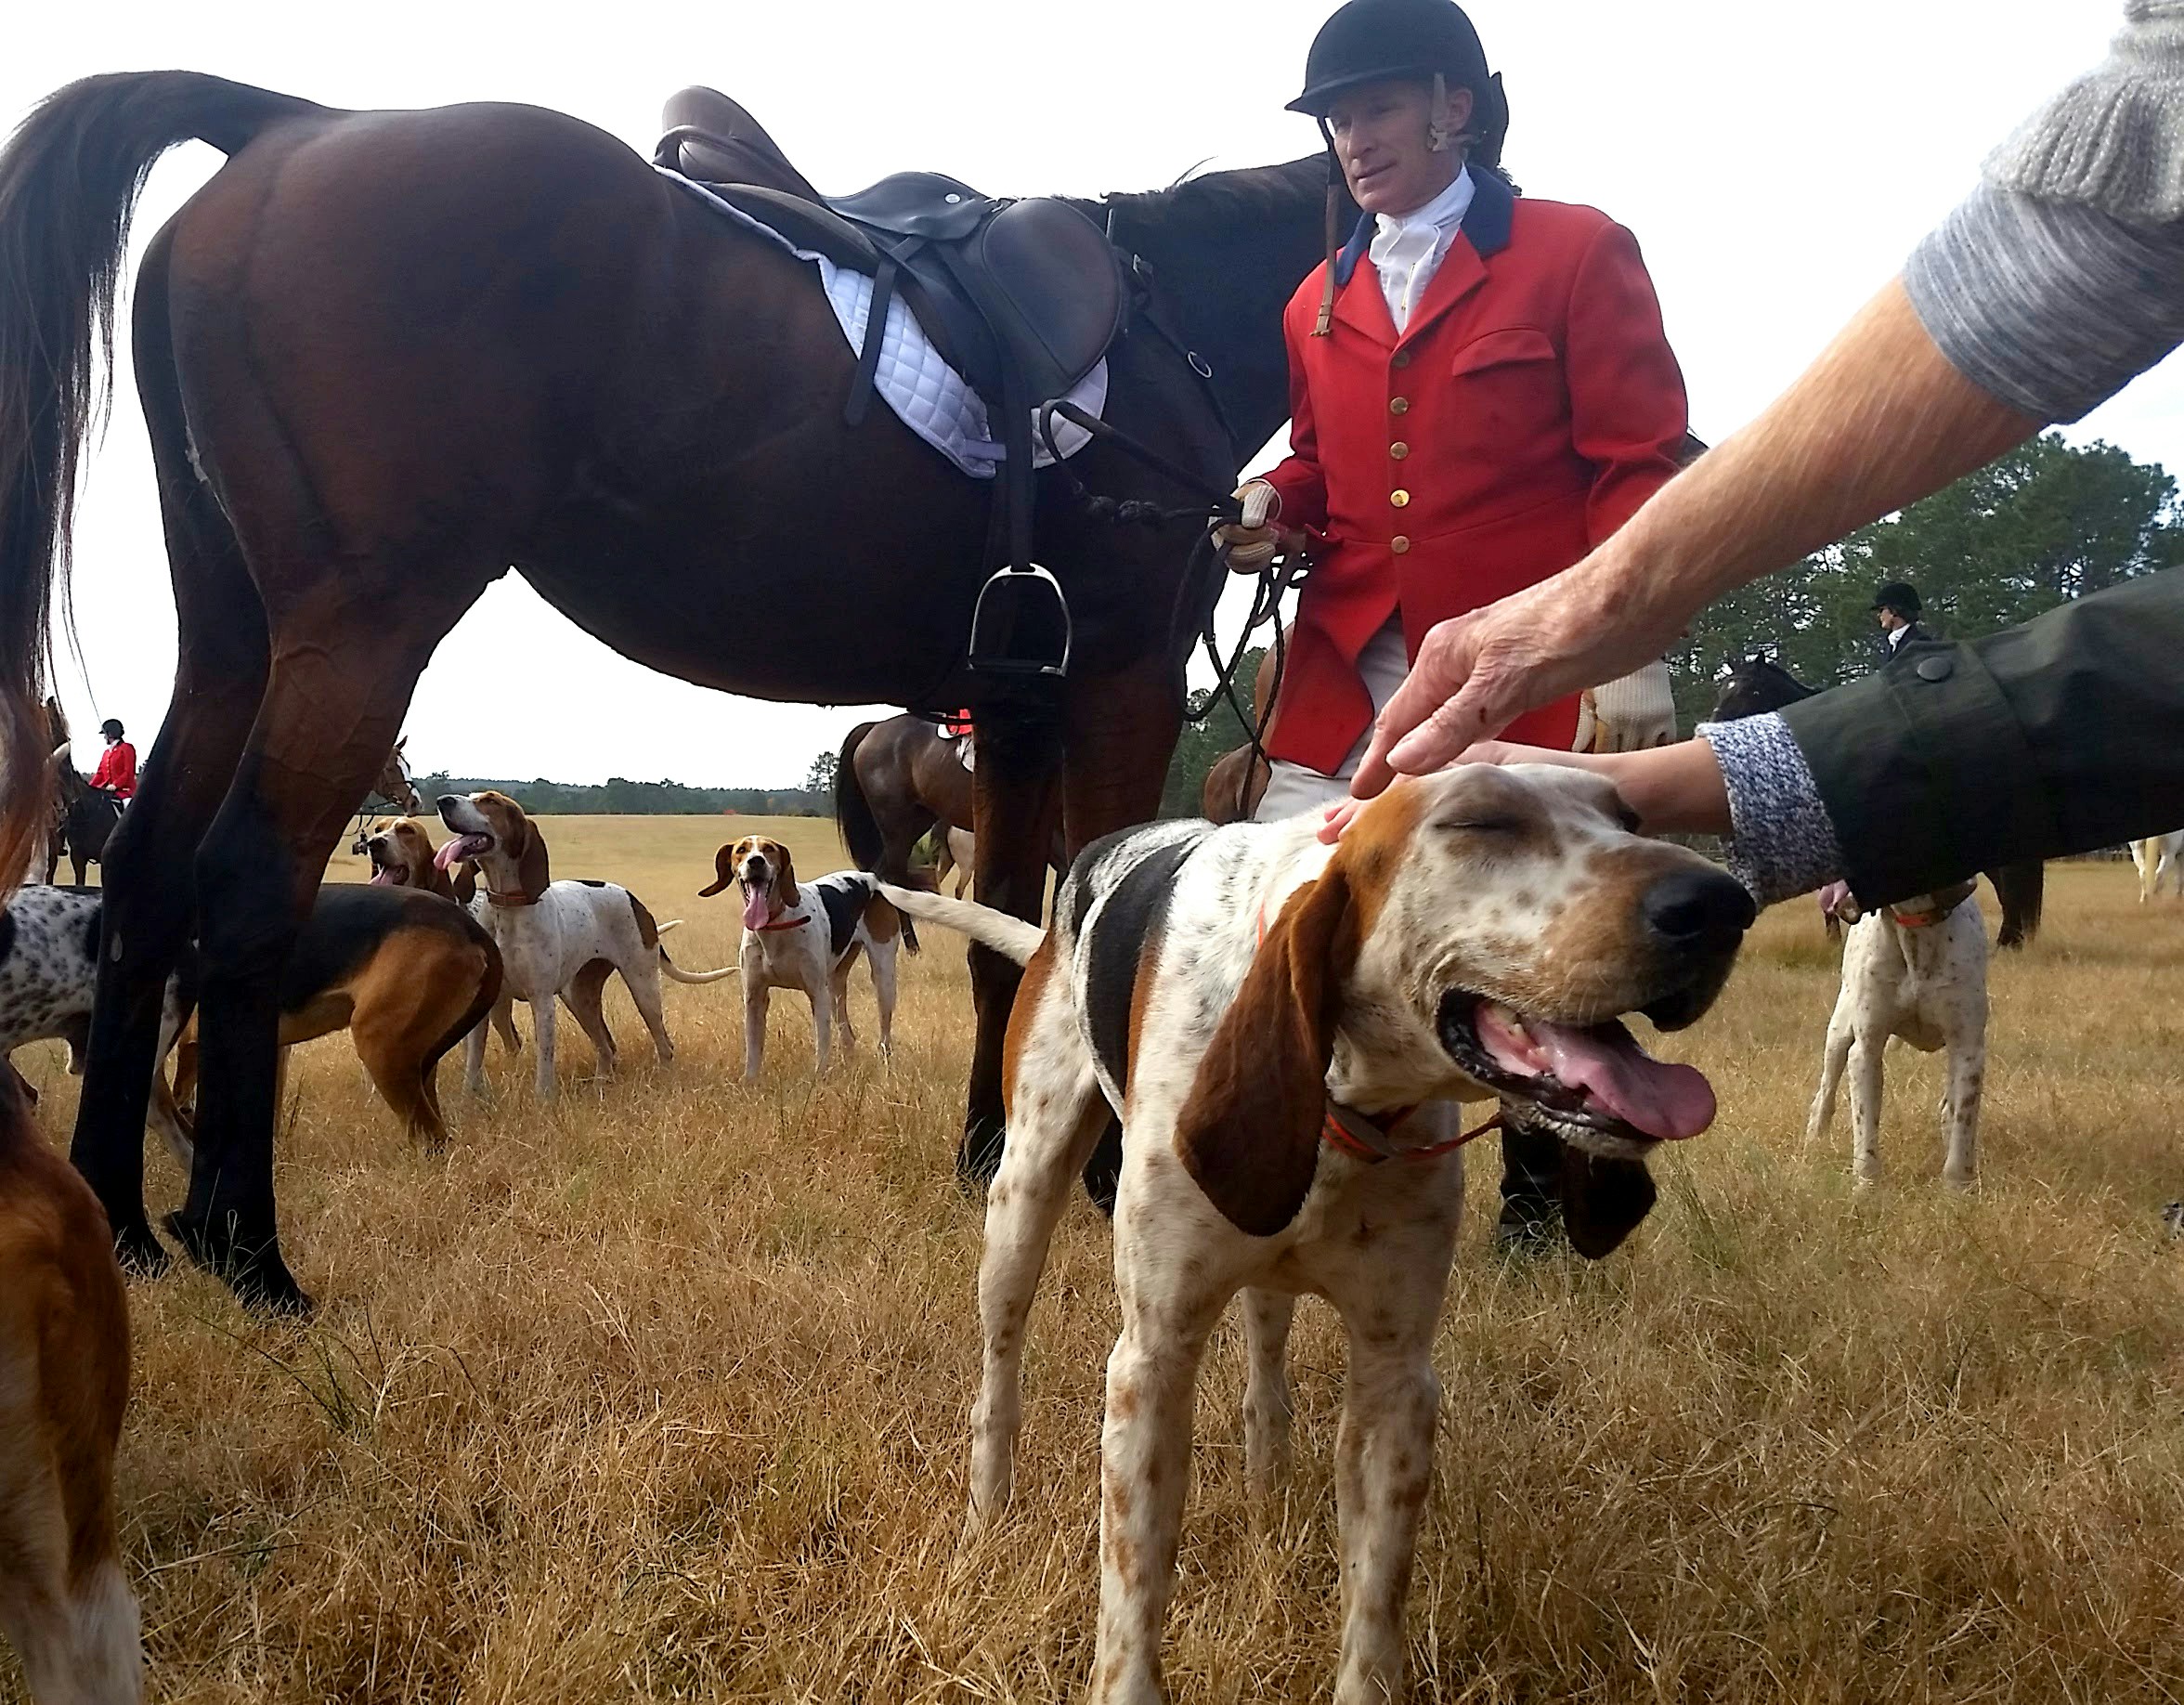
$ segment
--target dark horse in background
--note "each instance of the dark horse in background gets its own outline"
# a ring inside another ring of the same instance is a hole
[[[405,755],[406,735],[391,747],[376,778],[356,810],[356,824],[350,850],[352,855],[362,856],[366,852],[375,803],[381,802],[405,815],[417,816],[423,809],[422,800],[412,782]]]
[[[935,826],[975,831],[974,774],[961,762],[955,741],[943,738],[931,720],[908,714],[857,725],[845,738],[838,755],[835,777],[836,823],[856,866],[899,885],[911,885],[910,852],[919,839]]]
[[[1040,476],[1034,553],[1065,588],[1076,623],[1070,677],[1035,696],[964,663],[994,499],[878,407],[844,424],[856,363],[810,267],[718,215],[608,134],[570,117],[514,104],[354,113],[192,72],[93,77],[46,100],[0,155],[0,680],[14,866],[44,825],[36,716],[49,616],[135,200],[154,160],[191,137],[229,157],[147,247],[133,300],[135,372],[151,438],[178,617],[178,675],[143,787],[113,842],[89,1069],[71,1153],[101,1197],[124,1256],[142,1269],[165,1261],[143,1204],[142,1131],[165,976],[194,927],[202,969],[201,1113],[187,1204],[164,1223],[190,1255],[261,1305],[307,1308],[278,1246],[272,1165],[279,974],[344,824],[398,730],[421,670],[485,587],[513,567],[579,627],[644,665],[723,691],[793,701],[969,707],[977,720],[978,894],[1020,918],[1037,917],[1055,829],[1070,848],[1154,814],[1184,703],[1183,652],[1216,588],[1179,582],[1203,522],[1190,515],[1287,418],[1282,306],[1324,247],[1324,160],[1220,175],[1093,207],[1118,249],[1138,258],[1130,320],[1109,352],[1109,419],[1189,473],[1192,488],[1150,472],[1104,441]],[[978,1030],[960,1167],[989,1176],[1001,1144],[1000,1059],[1017,971],[973,950]],[[1097,494],[1138,501],[1146,525],[1124,527],[1085,506],[1071,475]],[[832,614],[808,629],[769,618],[817,598]]]
[[[1762,654],[1745,659],[1732,666],[1713,709],[1711,721],[1727,721],[1774,710],[1814,695],[1817,690],[1804,684],[1772,658]],[[2040,861],[2026,861],[1986,872],[2004,910],[1996,945],[2013,949],[2030,942],[2038,931],[2044,905],[2045,866]]]

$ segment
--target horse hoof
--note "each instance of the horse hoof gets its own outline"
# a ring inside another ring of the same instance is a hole
[[[276,1244],[270,1242],[255,1249],[242,1249],[227,1241],[213,1238],[180,1211],[167,1215],[162,1223],[195,1265],[224,1281],[242,1305],[251,1311],[301,1319],[315,1313],[316,1303],[295,1282]]]
[[[117,1231],[113,1241],[116,1258],[125,1274],[136,1279],[151,1279],[162,1275],[171,1264],[171,1258],[148,1224],[141,1221]]]

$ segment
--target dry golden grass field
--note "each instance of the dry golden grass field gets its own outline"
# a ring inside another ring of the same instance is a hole
[[[868,1053],[817,1083],[801,1005],[776,998],[764,1085],[741,1085],[737,986],[669,989],[677,1066],[656,1073],[626,996],[613,1010],[631,1070],[594,1087],[582,1037],[565,1025],[559,1105],[533,1104],[526,1064],[493,1049],[491,1102],[462,1101],[458,1054],[441,1071],[457,1137],[445,1156],[411,1152],[339,1036],[300,1051],[279,1148],[285,1247],[322,1310],[307,1327],[254,1321],[196,1273],[132,1287],[136,1382],[119,1468],[127,1564],[142,1596],[153,1698],[164,1701],[1050,1700],[1081,1691],[1091,1656],[1101,1369],[1114,1326],[1105,1225],[1080,1198],[1065,1222],[1034,1328],[1019,1501],[994,1532],[959,1549],[980,1217],[951,1176],[969,1033],[961,942],[934,931],[905,973],[892,1069]],[[1486,1243],[1499,1161],[1482,1143],[1440,1350],[1442,1443],[1410,1612],[1413,1696],[1446,1700],[2114,1701],[2184,1698],[2184,1246],[2164,1240],[2158,1211],[2184,1191],[2184,905],[2138,906],[2127,866],[2054,866],[2047,935],[1996,967],[1982,1191],[1963,1200],[1938,1189],[1937,1062],[1892,1056],[1884,1189],[1852,1197],[1844,1128],[1810,1154],[1800,1142],[1835,973],[1809,904],[1767,916],[1716,1014],[1667,1050],[1704,1065],[1722,1095],[1715,1131],[1656,1161],[1662,1203],[1630,1246],[1605,1264],[1498,1265]],[[1332,1682],[1337,1605],[1330,1467],[1344,1355],[1329,1312],[1307,1304],[1295,1339],[1299,1475],[1279,1507],[1254,1508],[1242,1481],[1239,1332],[1226,1327],[1210,1355],[1171,1638],[1172,1686],[1183,1701],[1313,1698]],[[614,878],[685,927],[670,943],[684,966],[722,964],[734,950],[734,906],[692,898],[735,819],[552,820],[555,874]],[[57,1045],[21,1056],[58,1142],[75,1106]],[[778,823],[808,876],[841,864],[830,825]],[[179,1201],[182,1181],[153,1145],[154,1211]],[[860,970],[854,1007],[868,1047],[871,992]],[[0,1654],[0,1700],[20,1699],[11,1659]]]

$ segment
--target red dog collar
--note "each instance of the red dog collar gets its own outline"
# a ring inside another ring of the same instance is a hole
[[[784,921],[771,921],[758,927],[760,932],[774,932],[801,927],[811,921],[810,914],[806,916]]]
[[[1435,1158],[1455,1151],[1475,1139],[1502,1126],[1502,1115],[1499,1111],[1474,1128],[1440,1141],[1411,1148],[1397,1148],[1388,1142],[1388,1133],[1418,1110],[1415,1106],[1400,1107],[1378,1119],[1329,1100],[1321,1132],[1323,1141],[1371,1165],[1391,1159],[1413,1162]]]

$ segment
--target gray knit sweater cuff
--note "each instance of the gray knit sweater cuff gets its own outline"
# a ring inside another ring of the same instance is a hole
[[[2055,96],[1987,159],[1982,169],[1987,183],[2043,199],[2090,205],[2134,223],[2159,224],[2184,218],[2184,0],[2127,0],[2125,25],[2112,41],[2109,59]]]
[[[1990,395],[2040,423],[2076,421],[2184,342],[2184,293],[2175,283],[2184,273],[2184,223],[2156,228],[2129,224],[2092,206],[2051,201],[1981,186],[1918,245],[1905,265],[1903,282],[1921,322],[1949,363]]]
[[[1731,722],[1700,724],[1696,733],[1710,744],[1726,784],[1734,833],[1724,846],[1730,869],[1762,906],[1818,889],[1842,874],[1843,856],[1807,761],[1782,717],[1767,713]]]

